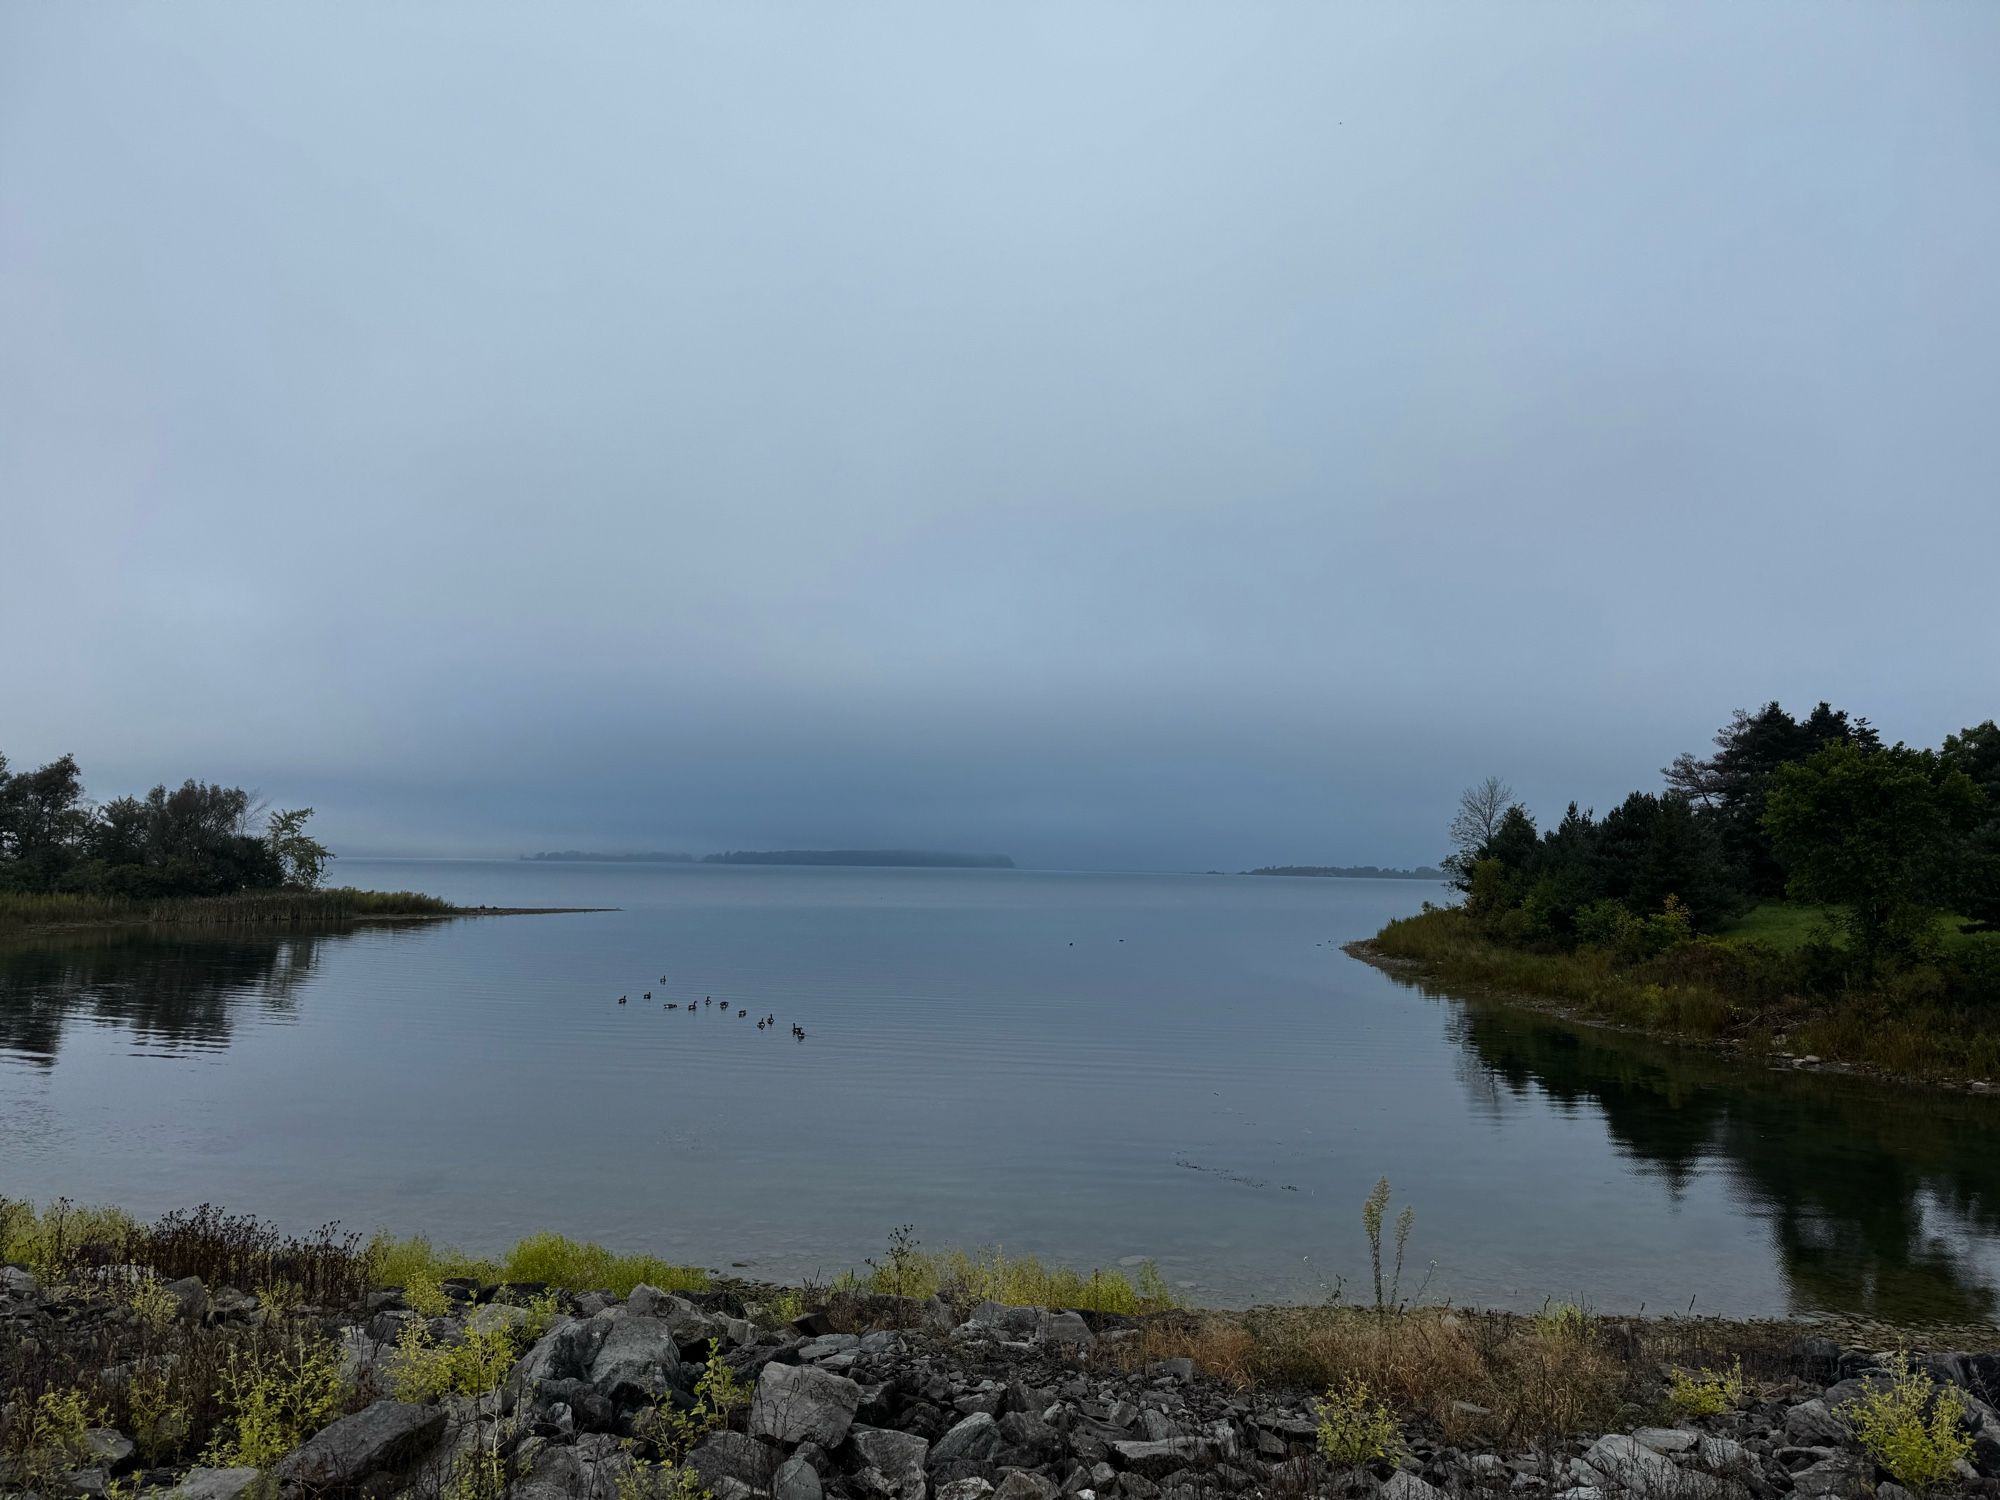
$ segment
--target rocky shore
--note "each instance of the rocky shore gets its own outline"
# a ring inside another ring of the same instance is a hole
[[[1447,1423],[1403,1417],[1379,1456],[1336,1463],[1323,1442],[1320,1393],[1222,1383],[1187,1357],[1153,1358],[1147,1321],[1069,1310],[847,1295],[788,1319],[750,1288],[671,1295],[640,1285],[629,1297],[443,1282],[444,1307],[421,1315],[402,1291],[378,1291],[352,1309],[275,1308],[270,1301],[188,1278],[164,1285],[166,1317],[209,1330],[289,1321],[339,1353],[343,1413],[266,1466],[144,1468],[135,1433],[91,1427],[74,1466],[32,1482],[38,1493],[77,1497],[169,1492],[188,1500],[315,1496],[400,1500],[742,1500],[1187,1500],[1216,1495],[1337,1496],[1427,1500],[1453,1494],[1591,1500],[1623,1495],[1711,1499],[1907,1495],[1857,1444],[1846,1406],[1892,1378],[1887,1354],[1802,1335],[1773,1354],[1770,1369],[1712,1415],[1578,1431],[1536,1442],[1480,1433],[1487,1411],[1460,1401]],[[1965,1453],[1938,1488],[2000,1497],[2000,1353],[1917,1355],[1916,1372],[1962,1396]],[[93,1322],[130,1316],[117,1298],[40,1284],[22,1269],[0,1269],[0,1333],[17,1355],[93,1337]],[[508,1348],[479,1388],[412,1398],[396,1367],[410,1349],[487,1348]],[[30,1488],[27,1458],[0,1459],[0,1492]]]

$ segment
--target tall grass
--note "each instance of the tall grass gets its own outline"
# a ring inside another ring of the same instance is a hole
[[[1006,1305],[1081,1309],[1096,1312],[1136,1315],[1178,1308],[1180,1302],[1151,1261],[1143,1263],[1130,1278],[1119,1270],[1094,1269],[1086,1273],[1069,1267],[1047,1265],[1035,1256],[1009,1256],[999,1247],[973,1252],[955,1248],[932,1253],[905,1246],[863,1273],[849,1272],[836,1279],[830,1290],[926,1298],[941,1295],[952,1302],[992,1301]]]
[[[379,918],[447,916],[461,909],[438,898],[414,892],[381,892],[336,888],[312,891],[254,891],[225,896],[140,899],[68,893],[0,892],[0,930],[43,926],[133,924],[200,926],[276,925],[300,926]]]
[[[600,1245],[546,1232],[525,1237],[499,1258],[474,1256],[456,1248],[435,1246],[427,1237],[397,1238],[380,1233],[367,1249],[371,1277],[378,1286],[402,1286],[457,1277],[488,1283],[538,1283],[569,1290],[604,1290],[625,1297],[641,1282],[667,1292],[707,1290],[711,1280],[702,1268],[677,1265],[650,1254],[620,1254]]]

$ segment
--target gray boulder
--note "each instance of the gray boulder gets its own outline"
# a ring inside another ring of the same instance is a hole
[[[1037,1326],[1038,1336],[1046,1342],[1083,1347],[1088,1347],[1096,1342],[1096,1337],[1080,1313],[1073,1311],[1041,1312]]]
[[[1380,1500],[1444,1500],[1444,1493],[1419,1477],[1399,1469],[1382,1486],[1378,1493]]]
[[[439,1442],[447,1420],[445,1409],[383,1399],[360,1411],[335,1421],[278,1463],[274,1472],[281,1484],[294,1484],[323,1494],[349,1491],[374,1474],[393,1470]]]
[[[811,1440],[825,1448],[835,1447],[846,1438],[861,1401],[861,1388],[852,1380],[812,1366],[772,1364],[764,1365],[752,1403],[748,1427],[751,1434],[789,1445]]]
[[[619,1480],[630,1474],[633,1462],[614,1437],[604,1434],[585,1434],[573,1444],[547,1445],[534,1453],[528,1474],[509,1490],[508,1500],[577,1500],[581,1497],[610,1500],[617,1495]]]
[[[1053,1481],[1029,1471],[1017,1469],[1007,1475],[994,1493],[994,1500],[1058,1500],[1061,1491]]]
[[[937,1490],[935,1500],[986,1500],[995,1493],[993,1485],[983,1478],[968,1477],[948,1483]]]
[[[1206,1461],[1213,1455],[1210,1445],[1202,1439],[1184,1437],[1155,1441],[1117,1441],[1110,1445],[1120,1467],[1156,1480],[1183,1468]]]
[[[934,1469],[944,1464],[959,1461],[989,1463],[998,1457],[1005,1445],[999,1425],[991,1415],[985,1412],[975,1412],[956,1423],[932,1445],[929,1462]]]
[[[259,1469],[249,1467],[231,1468],[197,1468],[188,1472],[171,1492],[171,1500],[238,1500],[257,1484],[261,1476]]]
[[[779,1467],[772,1483],[772,1500],[822,1500],[823,1488],[818,1474],[807,1460],[794,1456]]]
[[[651,1402],[682,1381],[677,1342],[670,1327],[660,1319],[633,1316],[621,1308],[602,1315],[610,1324],[592,1359],[586,1378],[599,1393],[624,1406]]]
[[[780,1455],[772,1448],[748,1435],[725,1430],[709,1434],[689,1453],[688,1462],[696,1471],[704,1487],[714,1491],[724,1478],[734,1479],[754,1490],[768,1490],[779,1467]]]
[[[1846,1426],[1823,1399],[1814,1398],[1787,1409],[1784,1421],[1784,1430],[1788,1439],[1800,1446],[1840,1446],[1849,1436]]]
[[[210,1308],[210,1300],[206,1289],[199,1276],[189,1276],[165,1283],[163,1289],[175,1298],[179,1316],[193,1322],[201,1322],[206,1318]]]
[[[930,1444],[920,1436],[887,1429],[857,1426],[850,1431],[847,1442],[864,1470],[873,1470],[887,1480],[894,1493],[904,1500],[925,1500],[927,1493],[926,1463]]]
[[[27,1297],[38,1291],[40,1283],[31,1273],[24,1269],[10,1265],[0,1267],[0,1293],[16,1297]]]
[[[1830,1500],[1834,1497],[1845,1497],[1856,1493],[1863,1477],[1861,1465],[1854,1459],[1844,1454],[1820,1461],[1792,1475],[1792,1493],[1796,1500]]]
[[[87,1429],[84,1435],[85,1452],[91,1466],[104,1469],[109,1474],[117,1474],[130,1465],[136,1450],[134,1442],[114,1428],[99,1427]]]

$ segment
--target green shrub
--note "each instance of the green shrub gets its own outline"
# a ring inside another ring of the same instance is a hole
[[[1584,1343],[1595,1337],[1597,1329],[1597,1318],[1580,1304],[1568,1302],[1545,1303],[1532,1319],[1536,1333],[1546,1341],[1561,1344]]]
[[[1691,1417],[1714,1416],[1733,1409],[1742,1402],[1745,1390],[1740,1357],[1727,1372],[1695,1372],[1675,1367],[1669,1374],[1668,1401],[1678,1413]]]
[[[412,1320],[402,1327],[390,1363],[391,1391],[400,1400],[420,1403],[452,1394],[475,1397],[497,1388],[513,1365],[518,1350],[511,1334],[503,1328],[478,1329],[467,1325],[458,1341],[442,1344],[432,1342],[426,1323]]]
[[[201,1462],[214,1467],[268,1467],[340,1414],[349,1394],[342,1375],[342,1349],[330,1340],[301,1336],[273,1350],[231,1351],[217,1394],[223,1409],[223,1421]]]
[[[49,1490],[62,1475],[84,1466],[89,1454],[87,1430],[103,1421],[103,1414],[90,1408],[82,1391],[70,1388],[44,1391],[35,1402],[26,1427],[25,1438],[14,1465],[15,1479],[23,1489],[38,1492]]]
[[[1906,1355],[1897,1354],[1890,1363],[1890,1384],[1843,1404],[1838,1410],[1865,1451],[1900,1483],[1916,1490],[1930,1489],[1953,1477],[1958,1463],[1970,1457],[1973,1442],[1964,1429],[1968,1406],[1965,1396],[1955,1385],[1941,1384],[1911,1367]]]
[[[1330,1387],[1321,1402],[1317,1438],[1318,1452],[1331,1463],[1351,1468],[1392,1456],[1400,1447],[1400,1434],[1389,1408],[1374,1399],[1368,1385],[1356,1378]]]

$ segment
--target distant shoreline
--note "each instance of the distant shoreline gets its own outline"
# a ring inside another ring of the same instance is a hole
[[[1409,869],[1376,867],[1371,865],[1357,866],[1314,866],[1284,865],[1260,867],[1242,872],[1247,875],[1263,876],[1317,878],[1386,879],[1442,882],[1445,878],[1444,871],[1428,867]]]
[[[812,850],[794,849],[764,851],[739,850],[696,856],[685,853],[619,853],[569,850],[543,852],[519,856],[520,862],[547,863],[635,863],[831,867],[1017,869],[1010,855],[895,849],[846,849]]]
[[[144,900],[53,894],[16,896],[0,901],[0,938],[53,932],[141,927],[221,928],[250,927],[275,928],[333,927],[370,923],[416,923],[486,916],[566,914],[612,910],[616,908],[460,906],[416,892],[371,892],[342,887],[330,890],[253,892],[221,897],[172,897]]]

